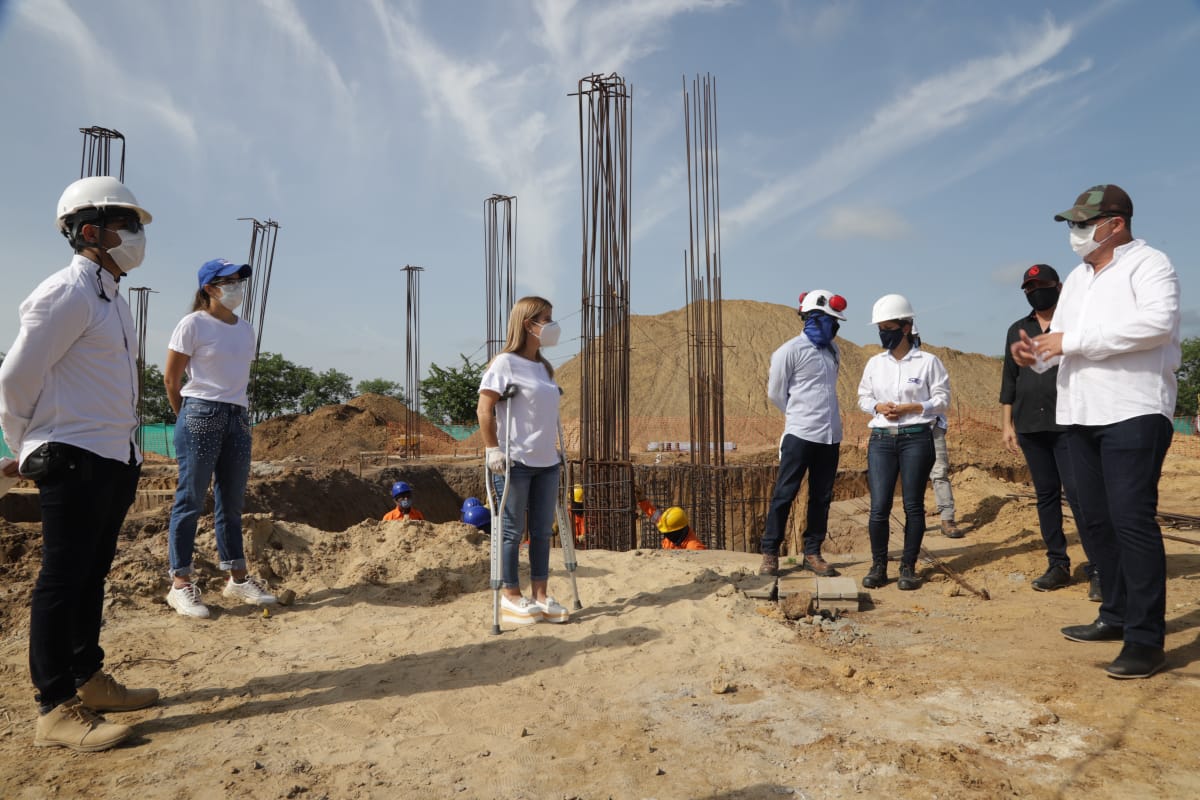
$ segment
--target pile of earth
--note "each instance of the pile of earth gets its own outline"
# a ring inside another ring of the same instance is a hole
[[[309,414],[292,414],[270,419],[255,426],[253,437],[253,459],[267,461],[296,457],[327,462],[356,462],[361,452],[402,451],[408,407],[397,399],[377,394],[363,394],[343,404],[333,404],[321,407]],[[422,416],[419,427],[422,454],[454,453],[460,446],[450,435]]]

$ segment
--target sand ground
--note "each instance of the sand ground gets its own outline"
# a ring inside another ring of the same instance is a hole
[[[566,626],[544,624],[491,635],[487,541],[460,523],[363,523],[337,533],[262,517],[249,523],[247,537],[258,568],[298,595],[295,605],[263,612],[221,599],[215,574],[204,588],[215,615],[205,622],[177,617],[162,601],[163,577],[145,573],[166,556],[162,533],[125,542],[114,568],[103,636],[111,671],[128,684],[160,687],[160,706],[113,717],[136,726],[136,738],[113,751],[88,755],[31,746],[35,711],[26,667],[28,582],[35,553],[12,559],[2,596],[9,620],[0,643],[0,797],[275,798],[851,798],[1179,798],[1200,796],[1200,730],[1193,711],[1200,706],[1200,549],[1168,540],[1168,671],[1146,681],[1113,681],[1102,672],[1120,645],[1071,643],[1058,628],[1095,618],[1083,582],[1047,595],[1029,589],[1045,562],[1029,490],[968,466],[955,475],[960,520],[971,526],[966,539],[950,541],[931,528],[926,548],[992,599],[977,598],[925,564],[926,584],[917,592],[875,589],[862,611],[840,603],[817,616],[789,622],[776,603],[746,598],[740,589],[755,583],[756,556],[732,552],[580,551],[577,578],[583,607]],[[1200,464],[1171,456],[1162,483],[1162,508],[1194,508],[1200,495]],[[864,533],[857,550],[830,554],[846,575],[861,579],[867,568]],[[866,527],[862,501],[837,502],[833,522],[844,530]],[[569,604],[571,593],[556,550],[551,590]],[[1072,558],[1083,557],[1072,532]]]

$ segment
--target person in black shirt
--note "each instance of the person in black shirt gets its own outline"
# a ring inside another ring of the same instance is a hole
[[[1031,582],[1036,591],[1052,591],[1070,584],[1070,561],[1067,553],[1061,502],[1064,490],[1078,529],[1082,533],[1081,514],[1076,501],[1075,486],[1067,446],[1066,428],[1055,423],[1057,366],[1040,374],[1030,367],[1019,367],[1010,352],[1011,344],[1020,340],[1022,330],[1033,338],[1048,331],[1062,285],[1057,272],[1047,264],[1035,264],[1025,271],[1021,286],[1033,311],[1012,324],[1008,330],[1005,344],[1001,391],[1003,442],[1010,452],[1023,451],[1035,489],[1040,530],[1046,546],[1049,565],[1045,573]],[[1100,601],[1098,573],[1087,565],[1091,577],[1089,599]],[[1086,554],[1087,540],[1081,535]]]

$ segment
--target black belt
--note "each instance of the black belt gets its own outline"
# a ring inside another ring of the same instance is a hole
[[[931,430],[931,424],[922,424],[892,428],[872,428],[872,435],[878,435],[882,436],[887,435],[893,436],[900,435],[907,435],[923,433]]]

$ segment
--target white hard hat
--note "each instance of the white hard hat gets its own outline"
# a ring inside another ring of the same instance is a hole
[[[75,181],[64,190],[57,204],[57,224],[60,231],[66,235],[70,234],[68,229],[70,219],[79,213],[88,209],[124,208],[135,212],[143,225],[148,224],[152,221],[152,215],[139,205],[132,192],[123,184],[112,176],[92,176]]]
[[[878,299],[873,306],[871,323],[875,324],[900,319],[913,319],[915,315],[912,307],[907,298],[899,294],[888,294]]]
[[[801,294],[799,298],[799,313],[802,315],[810,311],[817,310],[841,320],[845,320],[844,310],[847,306],[846,299],[827,290],[819,289]]]

